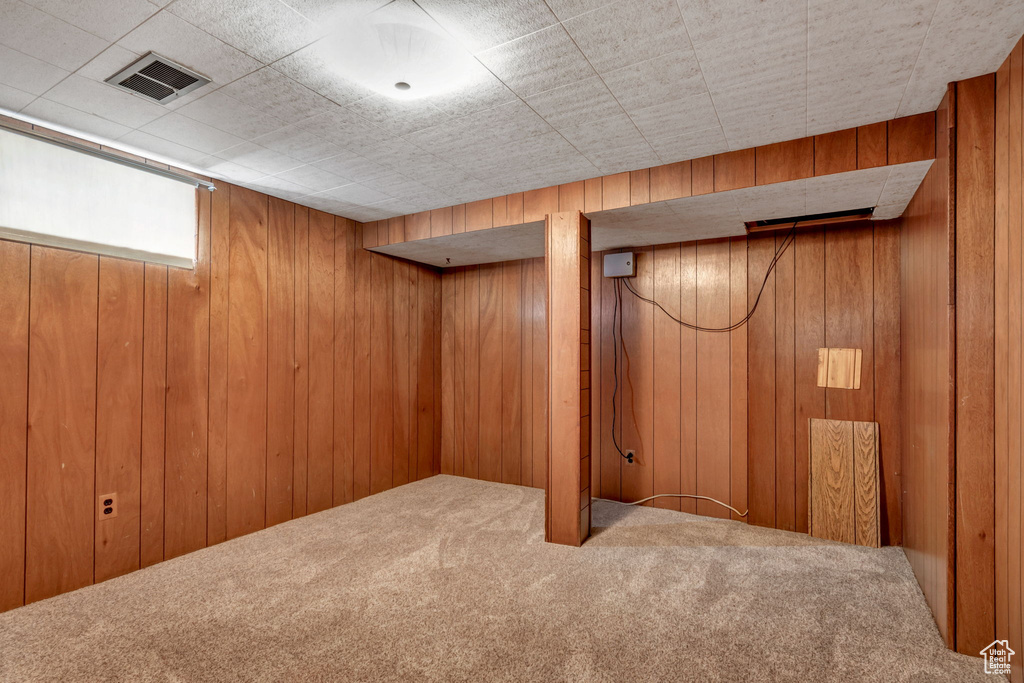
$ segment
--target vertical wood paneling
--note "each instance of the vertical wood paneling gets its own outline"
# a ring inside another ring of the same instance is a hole
[[[308,228],[309,208],[294,206],[294,241],[295,335],[294,346],[295,356],[294,389],[295,402],[294,423],[293,499],[292,512],[294,519],[307,514],[307,471],[309,376],[308,360],[309,356],[309,313],[308,284],[309,262],[309,235]]]
[[[140,492],[140,565],[146,567],[164,560],[164,465],[167,327],[167,265],[145,264],[142,381],[142,414]]]
[[[654,402],[652,463],[654,470],[654,494],[680,493],[682,460],[681,421],[681,326],[661,311],[654,311],[654,357],[657,365],[653,379]],[[654,279],[653,298],[677,316],[680,309],[681,290],[679,286],[680,244],[657,246],[654,250]],[[679,510],[681,498],[661,498],[654,501],[655,506]]]
[[[25,603],[32,602],[93,583],[95,505],[94,493],[98,267],[98,256],[32,246],[29,338],[27,474],[27,498]]]
[[[728,503],[730,492],[730,408],[729,347],[721,333],[697,331],[697,392],[700,397],[697,407],[697,494]],[[697,324],[705,327],[720,328],[729,326],[729,240],[716,240],[697,244]],[[729,518],[728,510],[709,501],[697,500],[697,514]]]
[[[167,387],[165,437],[165,560],[205,547],[208,543],[208,458],[210,335],[210,285],[212,197],[200,191],[197,239],[197,264],[194,270],[172,268],[168,270],[167,319]],[[240,188],[231,188],[233,197]]]
[[[441,380],[442,386],[442,421],[440,426],[442,434],[441,469],[442,474],[455,474],[455,420],[454,401],[455,397],[454,386],[454,363],[447,362],[443,364]],[[455,279],[451,277],[442,279],[442,306],[441,337],[442,353],[445,358],[453,358],[455,339]]]
[[[267,379],[266,496],[265,525],[270,526],[291,519],[293,502],[295,356],[294,277],[294,212],[292,204],[272,197],[269,201],[267,268]]]
[[[862,321],[873,321],[873,243],[871,230],[838,226],[825,231],[825,311],[846,311],[846,315],[826,315],[825,346],[831,348],[854,348],[863,350],[862,368],[873,368],[873,324],[864,325]],[[826,417],[831,420],[874,421],[873,388],[873,373],[862,371],[860,390],[826,389]]]
[[[994,336],[994,204],[995,78],[990,74],[957,83],[956,182],[956,369],[956,511],[957,651],[974,654],[996,639],[993,607],[995,603],[994,568],[994,406],[994,357],[992,343]]]
[[[311,210],[309,214],[308,234],[309,264],[308,280],[309,324],[309,381],[307,463],[307,513],[313,513],[328,509],[333,505],[334,455],[333,439],[334,427],[334,296],[335,292],[334,271],[335,241],[334,216]]]
[[[396,487],[409,482],[409,461],[411,434],[411,418],[410,383],[412,379],[410,372],[410,358],[412,351],[410,340],[410,331],[413,320],[411,314],[411,295],[413,291],[409,276],[410,264],[396,260],[393,264],[394,270],[394,298],[392,330],[393,334],[393,365],[392,369],[393,387],[393,482]],[[351,411],[344,425],[345,435],[336,434],[336,438],[351,438]],[[347,354],[338,361],[351,363],[351,354]],[[454,386],[450,391],[454,396]]]
[[[748,473],[749,523],[771,527],[775,525],[776,494],[775,489],[776,447],[775,426],[775,307],[769,304],[775,299],[774,272],[764,277],[775,254],[775,240],[773,234],[748,238],[748,300],[752,307],[759,296],[767,305],[757,307],[748,324],[748,425]]]
[[[795,327],[794,365],[800,370],[796,372],[794,390],[795,412],[794,450],[795,454],[795,530],[808,533],[809,429],[809,419],[825,417],[825,389],[817,386],[816,375],[811,369],[816,367],[819,349],[825,347],[825,287],[824,230],[818,228],[796,234],[796,241],[790,248],[793,252],[796,265],[795,276],[795,302],[794,315]]]
[[[465,312],[465,432],[464,476],[479,478],[480,410],[480,303],[479,268],[470,266],[465,273],[465,289],[466,293]]]
[[[501,481],[502,397],[502,380],[503,376],[501,326],[501,264],[486,264],[479,267],[480,289],[480,359],[479,363],[480,381],[480,394],[479,477],[487,481]]]
[[[845,130],[814,136],[814,175],[817,176],[851,171],[857,169],[857,129],[847,129]]]
[[[781,253],[775,268],[775,310],[776,324],[775,347],[775,371],[776,507],[776,528],[791,530],[796,529],[796,478],[795,415],[795,381],[796,377],[795,358],[795,251],[792,244]],[[779,232],[776,236],[776,252],[784,247],[785,233]]]
[[[232,194],[229,228],[229,264],[230,278],[228,314],[228,367],[226,487],[227,496],[226,517],[227,538],[233,538],[263,528],[266,524],[268,344],[267,300],[268,292],[268,197],[242,188],[235,188]]]
[[[900,373],[900,223],[896,221],[875,221],[874,227],[874,414],[879,433],[880,486],[880,536],[882,545],[900,545],[902,541],[902,466],[899,412],[900,408],[899,384],[891,380]]]
[[[370,494],[370,455],[371,433],[370,408],[371,385],[370,366],[371,344],[371,313],[370,302],[372,282],[371,273],[371,253],[357,249],[355,256],[356,279],[354,295],[355,299],[354,310],[355,338],[354,342],[353,421],[353,499],[358,500]]]
[[[689,495],[697,495],[697,405],[698,401],[697,380],[697,332],[689,328],[682,328],[680,334],[681,427],[680,431],[681,443],[680,492]],[[696,323],[697,317],[697,242],[688,242],[681,245],[680,272],[680,319]],[[681,511],[696,514],[697,500],[685,497],[681,502]]]
[[[651,306],[640,301],[624,289],[623,294],[621,356],[620,360],[621,420],[621,446],[623,450],[634,450],[636,455],[633,464],[622,462],[622,498],[629,502],[652,496],[654,483],[653,460],[653,411],[654,341],[653,328],[654,312]],[[647,296],[654,290],[654,249],[649,247],[636,250],[636,276],[632,284],[640,294]]]
[[[375,461],[376,491],[389,467],[397,473],[383,487],[436,473],[439,358],[440,277],[431,269],[381,256],[375,284],[369,254],[356,246],[360,233],[353,222],[314,211],[310,227],[309,209],[220,182],[216,193],[197,192],[197,263],[194,269],[173,268],[0,241],[0,371],[0,494],[0,611],[25,603],[33,601],[152,564],[251,530],[352,499],[361,475],[361,495],[369,494],[371,445],[389,454],[387,468]],[[371,370],[371,311],[394,332],[384,361]],[[118,493],[119,516],[97,520],[98,493]],[[371,443],[369,407],[386,404],[389,410],[377,426]],[[344,447],[365,454],[362,471],[345,458]],[[359,406],[367,407],[366,420],[355,420]]]
[[[747,325],[730,333],[731,451],[731,506],[744,512],[747,508],[747,462],[748,458],[747,413],[748,400],[747,367],[748,360],[747,355],[748,344]],[[737,323],[746,317],[748,307],[747,278],[747,251],[745,238],[739,237],[731,239],[730,252],[730,289],[731,323]],[[735,513],[731,513],[732,519],[742,519]]]
[[[229,234],[231,186],[218,187],[211,198],[210,248],[209,352],[207,500],[207,545],[216,544],[226,540],[226,477],[228,370],[229,242]]]
[[[95,495],[117,493],[118,515],[109,519],[98,515],[95,527],[95,582],[106,580],[140,568],[140,542],[143,337],[145,267],[143,263],[100,257],[99,264],[96,375]]]
[[[25,598],[25,537],[26,525],[27,424],[30,292],[30,246],[0,240],[0,320],[5,321],[0,327],[0,377],[4,378],[0,385],[0,612],[22,605]]]
[[[371,376],[370,417],[371,426],[370,461],[370,494],[377,493],[389,489],[393,484],[393,449],[392,358],[393,340],[392,335],[394,295],[393,272],[393,260],[374,254],[371,258],[371,352],[370,356]]]
[[[1007,524],[1010,509],[1009,490],[1008,430],[1009,426],[1009,340],[1008,336],[1009,318],[1008,294],[1009,290],[1009,199],[1008,195],[1009,169],[1009,78],[1010,60],[1006,59],[996,73],[995,114],[995,156],[994,247],[995,369],[994,449],[995,463],[995,534],[994,545],[996,610],[995,617],[996,634],[1008,633],[1011,610],[1008,598],[1008,568],[1009,538]]]
[[[354,224],[349,219],[335,218],[334,267],[334,336],[333,340],[334,364],[333,470],[333,504],[338,505],[353,501],[354,445],[353,433],[354,405],[354,342],[355,234]]]
[[[501,441],[501,482],[520,485],[522,462],[522,381],[521,374],[522,352],[522,261],[503,262],[501,269],[501,373],[501,414],[502,418]]]
[[[466,274],[465,269],[459,269],[455,275],[455,296],[453,357],[450,361],[446,358],[441,359],[443,363],[450,362],[453,366],[452,372],[454,387],[452,399],[453,423],[455,446],[455,458],[454,473],[459,476],[465,476],[466,456],[466,448],[465,437],[466,433],[465,402],[466,369],[465,365],[466,345]]]
[[[533,289],[535,293],[531,315],[532,321],[532,342],[534,363],[532,369],[532,412],[533,422],[532,426],[533,444],[532,449],[534,461],[533,469],[534,475],[533,486],[544,488],[547,484],[548,444],[548,411],[547,394],[548,378],[547,337],[548,331],[546,311],[547,292],[545,263],[543,259],[533,259],[532,264],[532,273]]]

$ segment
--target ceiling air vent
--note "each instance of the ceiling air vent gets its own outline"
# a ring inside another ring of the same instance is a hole
[[[206,84],[211,80],[170,60],[151,52],[105,81],[110,84],[165,104]]]

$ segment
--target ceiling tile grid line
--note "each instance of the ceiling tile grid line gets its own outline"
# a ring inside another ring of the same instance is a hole
[[[452,3],[447,0],[177,0],[81,0],[61,5],[43,0],[3,0],[0,17],[0,108],[32,117],[253,187],[351,210],[369,220],[817,134],[934,109],[947,82],[994,70],[1024,29],[1018,0],[916,0],[880,4],[871,0],[720,0],[512,0],[500,3]],[[318,48],[329,44],[336,8],[361,16],[385,5],[408,5],[427,15],[474,56],[473,82],[465,89],[412,103],[383,98],[335,72]],[[151,50],[213,77],[213,83],[164,107],[115,89],[102,79]],[[398,173],[386,184],[375,179]]]

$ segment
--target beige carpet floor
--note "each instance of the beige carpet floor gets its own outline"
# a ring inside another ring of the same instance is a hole
[[[543,492],[532,489],[439,476],[194,553],[133,574],[0,615],[0,681],[128,681],[867,681],[988,681],[980,660],[946,651],[901,549],[874,550],[817,541],[806,536],[654,509],[595,501],[593,538],[580,550],[543,543]]]

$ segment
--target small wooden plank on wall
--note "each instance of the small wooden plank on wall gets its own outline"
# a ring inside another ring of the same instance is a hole
[[[861,389],[862,350],[849,348],[818,348],[817,386],[824,388]]]
[[[811,535],[819,538],[873,547],[880,546],[879,495],[879,443],[877,423],[813,419],[809,421],[810,472],[809,476],[810,502],[809,518]]]

